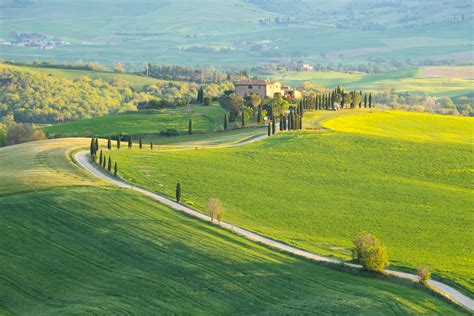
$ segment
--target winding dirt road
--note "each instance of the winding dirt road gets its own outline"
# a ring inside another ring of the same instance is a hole
[[[99,170],[89,159],[89,155],[87,151],[83,151],[76,154],[74,158],[78,164],[91,173],[96,176],[122,188],[136,191],[149,197],[173,209],[187,214],[205,221],[211,221],[210,217],[197,211],[176,202],[166,197],[126,183],[114,177]],[[319,255],[287,245],[225,222],[221,222],[219,225],[224,228],[234,232],[250,240],[314,261],[345,265],[354,268],[361,268],[361,265],[352,264]],[[435,291],[457,303],[470,311],[474,312],[474,301],[470,298],[453,288],[441,282],[430,280],[429,285]],[[387,274],[416,282],[418,279],[417,275],[390,270],[385,270]],[[264,135],[240,143],[220,147],[233,147],[246,145],[266,138],[268,136]]]

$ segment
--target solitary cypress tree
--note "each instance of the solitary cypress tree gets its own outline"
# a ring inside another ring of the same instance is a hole
[[[193,130],[192,130],[193,128],[192,123],[192,119],[189,119],[188,126],[188,134],[191,135],[193,134]]]
[[[176,194],[175,192],[176,202],[178,202],[179,203],[181,199],[181,187],[179,181],[176,186]]]
[[[128,148],[131,149],[132,147],[132,138],[130,135],[128,138]]]
[[[276,123],[275,116],[273,116],[272,119],[272,134],[273,136],[276,132]]]
[[[121,143],[121,139],[120,141],[121,135],[119,135],[117,139],[117,143],[116,146],[117,144],[117,149],[120,149]]]
[[[272,133],[271,124],[268,124],[268,136],[270,137]]]
[[[227,132],[228,128],[228,123],[227,114],[225,114],[224,119],[224,130],[226,130]]]
[[[142,139],[143,138],[139,137],[139,149],[142,149]]]
[[[257,120],[257,121],[260,125],[261,122],[262,116],[262,109],[260,104],[258,107]]]
[[[369,97],[369,108],[372,108],[372,95],[370,92]]]
[[[118,171],[118,167],[117,162],[115,162],[114,167],[114,175],[116,178]]]
[[[100,150],[99,161],[99,165],[102,165],[103,155],[102,150]]]
[[[150,145],[150,149],[153,150],[153,143],[151,140]]]
[[[108,150],[111,150],[112,145],[111,144],[111,139],[109,136],[108,139],[107,146]]]
[[[204,103],[204,91],[202,85],[198,91],[197,102],[197,103],[202,104]]]
[[[112,161],[110,156],[109,155],[107,168],[109,172],[111,171],[112,167]]]
[[[242,127],[245,127],[245,118],[244,111],[242,108],[242,113],[241,117],[242,115],[241,119],[242,123]]]

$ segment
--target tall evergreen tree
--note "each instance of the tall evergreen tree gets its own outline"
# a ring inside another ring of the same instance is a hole
[[[130,135],[128,138],[128,148],[131,149],[132,147],[132,138]]]
[[[241,121],[242,127],[245,127],[245,116],[244,111],[242,108]]]
[[[94,155],[96,155],[96,154],[100,147],[99,148],[99,143],[98,138],[95,138],[95,150]]]
[[[112,167],[112,161],[110,156],[109,155],[107,168],[109,172],[111,171]]]
[[[272,124],[268,123],[268,128],[267,126],[268,130],[267,133],[268,131],[268,136],[270,137],[272,133],[272,130],[271,125]]]
[[[369,97],[369,108],[372,108],[372,95],[370,92]]]
[[[192,119],[189,119],[188,126],[188,134],[191,135],[193,134],[193,128]]]
[[[151,140],[150,145],[150,149],[153,150],[153,143]]]
[[[227,114],[225,114],[224,119],[224,130],[227,131],[228,129],[228,123]]]
[[[102,167],[105,168],[106,166],[106,156],[104,155],[102,163]]]
[[[142,144],[143,146],[142,141],[142,137],[139,137],[139,149],[142,149]]]
[[[116,145],[118,150],[119,148],[120,150],[121,142],[121,135],[119,135],[117,139]]]
[[[91,157],[94,157],[95,155],[95,142],[94,138],[91,139],[90,148],[90,153]]]
[[[112,138],[108,137],[107,146],[108,150],[111,150],[112,144],[111,143],[111,139]]]
[[[283,131],[283,126],[284,122],[283,124],[284,117],[281,113],[280,115],[279,126],[280,131]]]
[[[100,149],[99,161],[99,165],[102,165],[103,155],[102,149],[101,151]]]
[[[300,116],[299,127],[300,130],[304,129],[303,128],[303,116]]]
[[[260,124],[262,119],[262,108],[260,104],[258,107],[257,117],[257,121],[259,125]]]
[[[197,99],[197,103],[202,104],[204,103],[204,91],[202,86],[201,86],[198,91]]]
[[[274,115],[272,118],[272,134],[273,136],[276,132],[276,120]]]
[[[364,108],[367,108],[367,100],[368,102],[367,98],[367,94],[365,94],[364,97]]]
[[[117,177],[118,169],[117,161],[116,163],[115,161],[114,168],[114,176]]]
[[[176,186],[176,193],[175,191],[176,202],[178,202],[179,203],[181,199],[181,186],[179,182],[178,182]]]

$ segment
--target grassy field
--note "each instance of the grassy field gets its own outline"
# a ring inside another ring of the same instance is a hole
[[[272,77],[271,79],[282,81],[292,86],[296,86],[304,82],[310,82],[316,85],[331,89],[338,85],[340,85],[349,90],[382,91],[386,88],[394,89],[396,93],[428,94],[434,96],[456,96],[469,94],[472,90],[474,79],[466,74],[473,71],[471,66],[463,67],[433,67],[399,71],[376,74],[346,73],[334,72],[320,72],[316,71],[306,72],[292,72]]]
[[[0,314],[87,314],[91,313],[172,314],[192,313],[197,314],[376,314],[462,314],[459,309],[414,286],[394,283],[335,271],[259,246],[216,227],[182,215],[136,193],[111,187],[87,174],[69,160],[68,149],[87,145],[88,139],[63,139],[17,145],[0,149],[0,163],[10,167],[0,169],[0,229],[2,233],[0,252],[2,275],[0,282]]]
[[[112,135],[123,134],[137,135],[144,134],[157,134],[169,128],[174,129],[181,133],[187,133],[189,119],[193,119],[193,130],[198,133],[201,132],[212,132],[223,128],[225,111],[219,106],[204,106],[197,105],[189,107],[174,109],[164,109],[152,114],[136,112],[138,113],[113,115],[54,125],[44,128],[50,137],[89,136],[95,135],[105,137]]]
[[[379,118],[389,137],[372,136],[379,133],[376,126],[366,132],[362,126],[354,133],[326,131],[312,132],[289,132],[245,147],[181,152],[157,152],[134,150],[115,151],[111,154],[121,167],[121,174],[126,180],[151,190],[173,196],[176,182],[181,182],[185,199],[202,210],[207,200],[212,197],[219,198],[228,210],[225,217],[228,221],[279,240],[320,253],[348,259],[350,255],[351,239],[360,231],[369,231],[380,237],[388,247],[392,265],[414,269],[421,265],[428,265],[438,277],[450,278],[470,293],[474,290],[472,247],[474,239],[471,233],[472,213],[467,212],[474,202],[472,194],[472,147],[466,143],[469,131],[474,127],[471,119],[435,116],[425,116],[417,114],[394,112],[353,116],[344,111],[331,115],[346,115],[332,122],[325,111],[320,119],[313,116],[309,121],[323,121],[323,125],[352,130],[351,122],[369,121]],[[412,124],[424,123],[424,128],[413,128]]]

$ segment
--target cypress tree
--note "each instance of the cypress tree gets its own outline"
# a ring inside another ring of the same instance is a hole
[[[142,139],[143,138],[139,137],[139,149],[142,149]]]
[[[108,150],[111,150],[112,145],[111,144],[111,139],[112,138],[108,137],[107,146]]]
[[[99,149],[99,142],[97,137],[95,140],[95,148],[94,155],[96,155],[96,154]]]
[[[284,118],[282,114],[280,114],[279,128],[281,132],[282,130],[283,132],[283,122]]]
[[[286,131],[287,129],[287,119],[285,114],[283,117],[283,130]]]
[[[242,127],[245,127],[245,118],[244,111],[242,108],[242,113],[241,117],[242,115],[241,119],[242,123],[241,121],[242,124]]]
[[[179,203],[181,199],[181,187],[179,181],[176,186],[176,193],[175,191],[176,202],[178,202]]]
[[[102,167],[105,168],[106,166],[106,157],[105,154],[102,162]]]
[[[95,153],[95,143],[94,138],[91,139],[90,148],[90,153],[91,157],[94,157]]]
[[[258,107],[257,120],[257,121],[260,125],[261,122],[262,116],[262,109],[260,104]]]
[[[372,95],[370,92],[369,97],[369,108],[372,108]]]
[[[114,168],[114,176],[117,177],[118,169],[117,161],[116,163],[115,161]]]
[[[103,155],[102,150],[100,150],[99,163],[99,165],[102,165]]]
[[[193,133],[192,127],[193,129],[192,123],[192,119],[189,119],[188,126],[188,134],[190,135],[194,134]]]
[[[300,116],[300,123],[299,121],[300,130],[304,129],[303,128],[303,116]]]
[[[268,136],[270,137],[272,132],[271,128],[271,124],[268,124]]]
[[[226,130],[227,132],[228,128],[228,123],[227,114],[225,114],[224,119],[224,130]]]
[[[276,131],[276,123],[275,116],[273,116],[272,119],[272,135],[274,135]]]
[[[131,149],[132,147],[132,138],[130,135],[128,138],[128,148]]]
[[[153,143],[151,140],[150,145],[150,149],[153,150]]]
[[[112,161],[110,156],[109,155],[107,168],[109,172],[111,171],[112,167]]]
[[[121,139],[120,141],[121,135],[119,135],[117,139],[117,143],[116,146],[117,144],[117,149],[120,149],[121,143]]]
[[[365,94],[364,97],[364,108],[367,108],[367,94]]]

